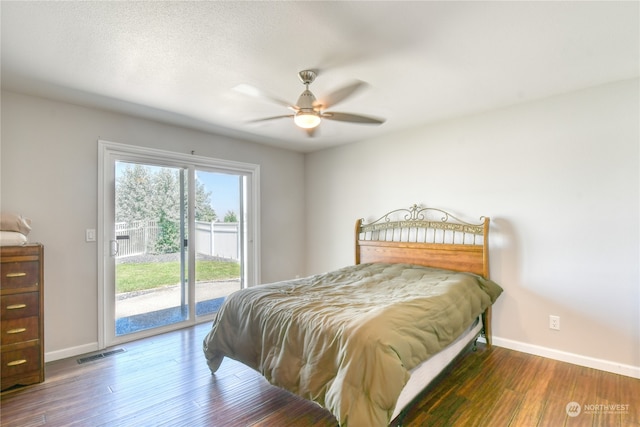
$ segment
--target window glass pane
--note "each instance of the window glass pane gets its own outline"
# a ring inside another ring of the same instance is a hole
[[[242,287],[241,274],[242,269],[241,208],[241,183],[244,178],[239,175],[196,170],[195,250],[196,254],[195,294],[196,298],[196,316],[203,316],[215,313],[228,295]]]

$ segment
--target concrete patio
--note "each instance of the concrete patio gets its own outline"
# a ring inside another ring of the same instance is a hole
[[[179,285],[173,285],[150,290],[133,292],[116,295],[116,335],[121,335],[160,326],[166,325],[184,320],[184,314],[181,309],[180,304],[181,298]],[[203,282],[196,284],[196,315],[200,316],[213,313],[217,311],[227,296],[240,289],[240,280],[236,279],[223,281]]]
[[[118,294],[116,296],[116,318],[120,318],[160,310],[179,305],[181,300],[179,285],[173,285],[149,290]],[[217,281],[196,283],[196,295],[197,301],[203,301],[215,299],[227,296],[235,291],[240,289],[240,280],[235,280]]]

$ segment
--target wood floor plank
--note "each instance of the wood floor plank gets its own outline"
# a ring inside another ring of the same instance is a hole
[[[481,425],[496,426],[501,425],[508,426],[511,422],[514,416],[522,402],[523,397],[523,393],[508,389],[504,389],[495,404],[481,418]]]
[[[526,392],[523,396],[520,406],[517,408],[515,413],[507,425],[515,427],[526,426],[537,426],[545,407],[546,400],[540,399],[538,394]]]
[[[4,427],[47,426],[111,426],[134,427],[143,426],[236,427],[306,426],[337,427],[337,422],[329,412],[319,406],[271,385],[256,372],[233,360],[225,359],[215,375],[210,374],[202,353],[202,340],[210,328],[206,324],[121,345],[126,351],[98,361],[78,364],[75,358],[52,362],[46,365],[46,381],[42,384],[10,390],[1,394],[0,423]],[[581,367],[496,347],[489,349],[479,344],[478,351],[466,353],[407,410],[401,424],[406,427],[421,426],[563,426],[611,425],[640,427],[640,380]],[[584,411],[576,417],[567,416],[566,406],[571,400],[583,405],[621,404],[629,407],[627,412]]]
[[[417,411],[411,412],[403,425],[410,425],[431,426],[435,427],[440,426],[444,427],[453,425],[458,422],[458,415],[463,407],[469,406],[469,402],[466,398],[454,393],[450,395],[437,406],[424,405]],[[436,411],[432,410],[435,406],[439,409]]]
[[[633,382],[627,377],[619,376],[619,379],[621,399],[620,403],[626,405],[626,412],[621,414],[621,422],[623,426],[640,426],[640,408],[636,405],[639,405],[637,397],[640,393],[640,388],[637,383]],[[602,377],[604,381],[607,377],[606,375]]]
[[[568,417],[565,424],[569,427],[577,427],[585,425],[593,425],[594,419],[593,414],[584,413],[581,408],[585,403],[595,401],[598,384],[598,378],[588,370],[584,370],[578,374],[575,380],[575,386],[571,397],[566,403],[566,405],[571,404],[573,408],[577,409],[579,408],[581,413],[576,414],[576,412],[568,411]],[[565,411],[567,411],[567,406],[565,406]]]
[[[516,390],[524,392],[521,405],[518,407],[510,425],[515,427],[524,426],[535,426],[542,415],[547,398],[548,400],[550,384],[554,375],[556,362],[542,357],[527,355],[520,355],[525,358],[523,364],[526,368],[521,371],[521,380],[516,382]]]

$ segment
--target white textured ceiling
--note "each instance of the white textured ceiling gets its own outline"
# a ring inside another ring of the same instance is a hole
[[[639,77],[639,2],[618,2],[340,2],[1,2],[2,88],[89,105],[306,152],[465,115],[623,79]],[[381,127],[325,121],[311,139],[288,119],[250,124],[250,119],[287,114],[286,108],[232,91],[233,86],[246,82],[293,104],[304,88],[296,73],[308,67],[320,72],[310,89],[319,97],[359,78],[371,86],[331,110],[387,118]]]

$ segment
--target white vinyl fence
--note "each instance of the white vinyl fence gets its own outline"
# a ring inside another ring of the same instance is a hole
[[[239,247],[239,223],[235,222],[202,222],[196,221],[195,246],[196,253],[215,256],[228,259],[239,260],[240,258]]]
[[[240,259],[239,252],[239,223],[204,222],[196,221],[195,246],[196,253],[236,260]],[[153,253],[159,232],[158,220],[142,220],[128,223],[124,222],[116,223],[115,228],[115,233],[118,244],[118,258]]]

